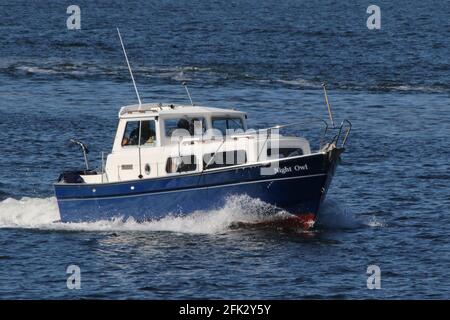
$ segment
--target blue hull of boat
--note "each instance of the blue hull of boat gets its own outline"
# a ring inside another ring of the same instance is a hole
[[[55,192],[62,222],[77,222],[102,220],[120,217],[124,219],[131,217],[139,221],[157,219],[172,214],[188,214],[198,210],[209,210],[223,207],[230,196],[245,195],[278,207],[300,216],[306,214],[316,216],[321,202],[323,201],[335,169],[341,150],[335,149],[336,152],[279,160],[279,168],[274,175],[261,175],[261,165],[246,166],[237,168],[225,168],[221,170],[153,179],[145,179],[114,183],[94,184],[76,183],[72,184],[60,183],[55,184]]]

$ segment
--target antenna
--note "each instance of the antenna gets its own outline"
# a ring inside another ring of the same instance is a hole
[[[323,88],[324,92],[325,100],[327,105],[329,117],[331,122],[332,126],[335,127],[334,120],[333,121],[333,116],[330,103],[329,102],[326,89],[326,83],[322,83]]]
[[[187,86],[187,83],[184,81],[182,84],[184,87],[186,91],[192,106],[194,106],[194,104],[191,97],[190,93]]]
[[[134,78],[130,65],[127,55],[122,39],[119,29],[120,28],[116,28],[117,30],[120,41],[123,51],[127,64],[131,77],[134,87],[137,97],[139,104],[139,111],[141,108],[141,100],[139,94]]]

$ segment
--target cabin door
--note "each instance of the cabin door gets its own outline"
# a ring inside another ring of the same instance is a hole
[[[144,177],[145,166],[143,154],[146,148],[156,146],[156,135],[155,120],[146,120],[142,121],[132,120],[127,122],[124,135],[122,141],[122,150],[123,154],[122,161],[118,168],[119,180],[134,180]]]

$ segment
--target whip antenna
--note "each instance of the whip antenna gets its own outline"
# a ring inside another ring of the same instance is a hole
[[[141,108],[141,100],[139,94],[134,78],[130,65],[127,55],[122,39],[119,29],[120,28],[116,28],[117,30],[120,41],[123,51],[127,64],[131,77],[134,87],[139,104],[139,111]]]
[[[192,106],[194,106],[194,104],[191,97],[190,93],[187,86],[187,83],[184,81],[182,84],[184,87],[186,91]]]

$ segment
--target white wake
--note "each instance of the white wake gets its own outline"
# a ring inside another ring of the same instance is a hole
[[[161,219],[138,223],[133,218],[125,221],[121,219],[105,220],[93,222],[73,223],[66,223],[54,222],[59,220],[59,213],[55,197],[45,198],[33,198],[25,197],[19,200],[9,198],[0,202],[0,228],[21,228],[92,231],[166,231],[184,233],[215,234],[225,232],[236,224],[250,224],[273,221],[289,217],[288,213],[277,209],[259,200],[250,198],[246,196],[230,197],[222,209],[206,211],[198,211],[185,216],[170,215]],[[329,229],[356,228],[363,225],[378,226],[372,222],[366,224],[358,220],[347,210],[341,208],[337,202],[331,201],[326,201],[321,210],[317,224],[318,228]]]

